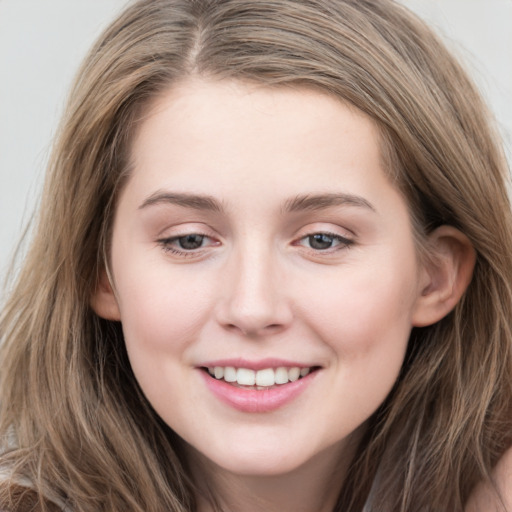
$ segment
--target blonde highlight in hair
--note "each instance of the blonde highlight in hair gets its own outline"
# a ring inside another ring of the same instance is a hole
[[[195,491],[178,438],[157,416],[139,389],[128,362],[120,324],[100,319],[90,308],[90,298],[108,261],[109,242],[116,199],[130,173],[130,141],[150,102],[177,83],[192,77],[249,81],[272,87],[308,87],[335,97],[358,108],[379,125],[387,170],[408,201],[419,244],[425,244],[428,232],[445,223],[456,227],[468,236],[477,253],[477,264],[469,289],[454,311],[434,326],[413,329],[402,373],[388,399],[372,417],[346,482],[340,482],[341,493],[335,511],[360,511],[372,493],[365,512],[460,511],[477,481],[490,478],[490,469],[512,443],[512,222],[507,192],[508,168],[489,121],[489,114],[466,73],[425,25],[393,0],[143,0],[133,3],[102,35],[78,73],[51,160],[33,241],[1,317],[0,429],[3,441],[1,467],[9,467],[13,483],[31,482],[40,511],[53,510],[50,501],[68,505],[73,511],[187,512],[195,509]],[[20,499],[5,482],[0,487],[0,505]]]

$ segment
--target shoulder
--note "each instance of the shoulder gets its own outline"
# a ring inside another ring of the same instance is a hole
[[[501,504],[493,490],[489,484],[482,484],[477,486],[470,497],[464,512],[512,512],[512,446],[502,457],[494,469],[493,474],[497,489],[498,489],[504,504]]]

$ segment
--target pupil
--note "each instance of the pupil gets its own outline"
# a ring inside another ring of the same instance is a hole
[[[179,244],[182,249],[192,250],[201,247],[204,237],[204,236],[196,234],[190,234],[192,235],[187,235],[179,238]]]
[[[317,234],[309,236],[309,242],[311,247],[315,249],[322,250],[328,249],[332,246],[333,240],[331,236],[324,234]]]

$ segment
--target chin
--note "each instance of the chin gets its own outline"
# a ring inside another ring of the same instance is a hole
[[[224,458],[216,460],[209,459],[224,470],[230,473],[242,476],[253,477],[266,477],[282,475],[293,472],[301,467],[306,462],[304,459],[292,456],[273,454],[272,456],[264,454],[258,454],[257,456],[243,457],[239,455],[228,460]]]
[[[188,451],[191,458],[209,466],[213,466],[214,470],[222,470],[232,474],[243,476],[274,476],[291,472],[303,465],[308,459],[304,451],[297,448],[300,444],[292,446],[292,442],[286,446],[282,443],[277,443],[275,438],[268,443],[256,442],[253,436],[252,442],[238,442],[232,437],[226,436],[222,443],[196,444],[188,444]]]
[[[260,433],[260,442],[256,442],[255,436],[250,440],[242,442],[237,442],[232,438],[226,438],[226,442],[216,446],[198,447],[194,450],[201,460],[218,468],[232,474],[251,477],[265,477],[289,474],[314,461],[332,457],[337,451],[335,447],[331,446],[327,449],[316,446],[306,446],[297,439],[293,440],[291,434],[286,441],[277,435],[266,443],[262,443],[261,438],[265,436]]]

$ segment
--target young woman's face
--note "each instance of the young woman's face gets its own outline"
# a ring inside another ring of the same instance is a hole
[[[132,367],[139,384],[159,416],[198,452],[219,467],[240,474],[266,475],[284,473],[321,457],[338,457],[390,391],[399,373],[426,276],[418,261],[406,202],[384,174],[376,126],[359,112],[321,93],[287,88],[272,89],[235,83],[196,81],[176,87],[160,98],[139,128],[132,147],[133,173],[120,197],[114,223],[111,263],[118,310]]]

